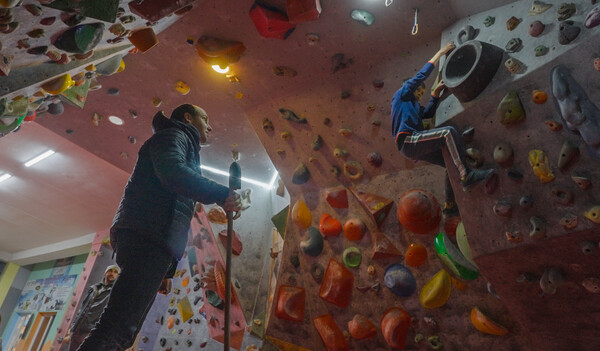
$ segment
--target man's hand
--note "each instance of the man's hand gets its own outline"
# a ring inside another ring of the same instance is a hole
[[[446,88],[446,86],[443,80],[440,80],[434,89],[433,94],[433,95],[437,97],[441,96],[442,91]]]
[[[158,291],[158,293],[160,293],[164,295],[168,295],[170,293],[172,286],[172,279],[168,278],[170,279],[163,279]]]
[[[63,343],[69,343],[71,339],[71,331],[69,330],[67,330],[67,332],[64,338],[63,339]]]
[[[236,193],[233,193],[233,194],[227,197],[225,202],[223,206],[222,206],[225,211],[234,213],[233,219],[238,219],[241,213],[242,212],[240,212],[242,204],[240,195]]]

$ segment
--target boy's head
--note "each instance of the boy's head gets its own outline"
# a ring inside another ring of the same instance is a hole
[[[415,90],[414,94],[417,101],[420,101],[425,92],[425,87],[426,89],[425,83],[421,83],[421,85]],[[405,79],[403,83],[403,84],[407,82],[410,79]]]

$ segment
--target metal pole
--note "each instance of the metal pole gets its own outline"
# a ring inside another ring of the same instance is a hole
[[[226,259],[225,299],[225,319],[224,342],[224,351],[230,351],[230,315],[231,293],[231,281],[232,265],[231,261],[232,255],[233,227],[233,214],[231,211],[227,211],[227,236]],[[231,165],[229,171],[229,196],[233,195],[234,191],[241,188],[241,169],[238,163],[234,161]]]

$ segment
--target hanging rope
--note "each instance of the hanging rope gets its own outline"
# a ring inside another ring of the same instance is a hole
[[[418,32],[418,8],[413,9],[415,10],[414,23],[411,34],[414,35],[416,35]]]

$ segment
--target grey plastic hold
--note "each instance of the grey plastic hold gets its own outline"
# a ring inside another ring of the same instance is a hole
[[[500,200],[495,203],[493,207],[493,210],[495,214],[501,217],[508,218],[510,218],[512,214],[512,204],[509,202],[505,200]]]
[[[494,160],[500,165],[504,167],[509,165],[512,162],[514,154],[512,147],[508,142],[502,141],[496,145],[494,149],[493,156]]]
[[[465,25],[459,32],[457,36],[457,41],[458,45],[461,45],[466,42],[475,38],[477,33],[474,27],[470,25]]]
[[[562,171],[566,169],[580,154],[579,148],[576,143],[570,140],[566,140],[563,144],[559,155],[558,162],[558,168]]]
[[[533,216],[530,218],[530,222],[532,226],[532,229],[529,234],[531,238],[537,240],[542,238],[545,237],[546,233],[546,223],[545,219],[537,216]]]
[[[519,52],[522,47],[522,42],[520,38],[513,38],[509,40],[505,47],[506,51],[510,53]]]
[[[324,243],[323,238],[321,234],[317,229],[313,227],[308,228],[309,235],[308,239],[300,242],[300,247],[302,251],[306,254],[310,256],[316,257],[322,252]]]
[[[559,25],[558,40],[560,44],[564,45],[568,44],[577,38],[581,30],[582,29],[575,25],[574,21],[570,20],[563,22]]]
[[[477,168],[482,166],[485,160],[483,154],[479,149],[473,148],[469,148],[464,152],[466,152],[466,156],[469,166],[473,168]]]
[[[555,184],[550,188],[551,195],[556,202],[562,205],[568,205],[572,203],[573,201],[573,193],[567,188],[561,185],[557,184]]]
[[[533,201],[533,197],[529,194],[526,194],[521,197],[519,202],[520,206],[524,209],[529,209],[533,207],[534,199]]]
[[[555,294],[558,287],[559,287],[564,283],[565,279],[563,274],[558,268],[552,267],[548,267],[550,268],[546,268],[540,280],[540,286],[543,291],[547,294]]]

